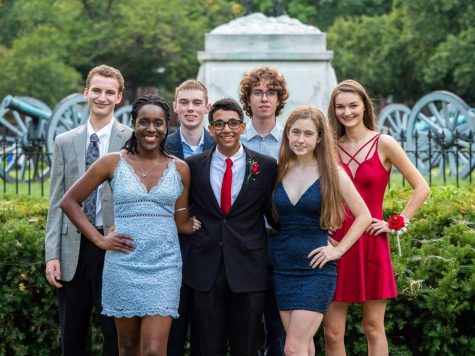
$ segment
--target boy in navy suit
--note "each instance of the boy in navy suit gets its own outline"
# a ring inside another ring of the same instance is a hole
[[[175,100],[173,103],[173,108],[181,125],[177,131],[167,137],[166,143],[168,151],[180,159],[185,159],[194,154],[200,153],[211,148],[215,142],[213,138],[203,126],[202,122],[210,107],[208,100],[208,93],[206,87],[198,81],[194,80],[187,80],[177,87],[175,93]],[[184,355],[184,350],[188,332],[188,327],[190,324],[190,356],[201,356],[200,351],[199,340],[197,336],[197,326],[192,316],[193,312],[193,300],[191,288],[184,284],[182,284],[180,295],[179,313],[181,317],[173,320],[168,343],[168,356],[180,356]],[[179,235],[181,252],[183,260],[185,260],[190,247],[189,241],[190,237],[186,235]]]

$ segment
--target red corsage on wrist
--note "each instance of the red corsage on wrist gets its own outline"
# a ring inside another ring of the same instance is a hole
[[[396,234],[397,239],[397,243],[399,256],[402,256],[402,252],[399,238],[400,236],[401,235],[407,231],[407,226],[409,225],[409,221],[405,216],[396,214],[392,216],[387,220],[388,228],[389,228],[391,233]]]
[[[388,227],[391,231],[390,232],[395,234],[400,235],[407,231],[407,227],[409,224],[409,220],[405,217],[402,215],[393,215],[387,220],[388,226]]]

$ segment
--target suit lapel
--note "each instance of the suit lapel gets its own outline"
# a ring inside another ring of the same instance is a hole
[[[114,119],[114,121],[112,129],[111,134],[109,145],[108,152],[116,152],[120,151],[121,147],[123,144],[125,136],[125,132],[124,128]]]
[[[213,155],[214,149],[209,151],[206,155],[200,162],[201,167],[200,168],[201,178],[204,183],[204,187],[207,192],[209,196],[209,201],[212,202],[213,207],[221,214],[222,214],[220,206],[217,200],[211,185],[210,174],[211,161]]]
[[[177,157],[183,160],[184,160],[183,145],[182,147],[181,138],[179,131],[175,131],[177,132],[172,136],[169,145],[170,143],[170,146],[173,150]]]
[[[73,139],[73,143],[75,154],[77,158],[78,170],[80,177],[85,171],[85,162],[87,134],[87,130],[86,125],[81,125],[77,130]]]
[[[214,138],[209,133],[205,128],[204,131],[204,136],[203,147],[203,151],[205,151],[209,149],[211,149],[215,142]]]

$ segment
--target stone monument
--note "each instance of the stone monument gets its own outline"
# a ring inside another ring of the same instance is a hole
[[[205,35],[205,50],[198,53],[198,59],[201,64],[197,78],[207,86],[211,103],[226,96],[239,100],[239,84],[244,72],[260,65],[268,65],[274,67],[285,76],[289,89],[290,95],[284,110],[278,121],[283,124],[291,110],[296,106],[302,104],[313,104],[326,113],[330,95],[337,82],[335,73],[331,63],[333,52],[326,49],[326,35],[317,28],[313,26],[306,25],[297,20],[284,15],[277,17],[268,17],[260,13],[255,13],[239,18],[218,27]]]

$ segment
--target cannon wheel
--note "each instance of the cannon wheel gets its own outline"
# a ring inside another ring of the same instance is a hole
[[[15,181],[17,178],[19,182],[30,180],[37,180],[48,176],[50,171],[50,164],[49,159],[44,141],[46,134],[46,128],[47,124],[45,120],[37,119],[9,108],[2,106],[0,108],[0,178],[10,182]],[[37,99],[29,97],[14,97],[25,103],[47,112],[51,113],[51,109],[44,103]]]
[[[414,151],[416,144],[416,131],[419,155],[416,163],[419,169],[426,172],[430,169],[437,168],[442,175],[444,167],[449,169],[450,174],[454,176],[458,173],[460,177],[468,176],[475,166],[474,158],[470,163],[469,151],[470,147],[468,140],[469,133],[475,133],[475,116],[466,103],[460,98],[454,94],[446,91],[436,91],[422,97],[414,106],[408,120],[407,139],[409,148]],[[432,153],[429,162],[429,129],[432,136],[431,143],[431,149]],[[442,152],[446,151],[445,159],[444,161]]]
[[[48,126],[46,141],[47,151],[52,154],[54,147],[54,139],[57,135],[77,127],[86,122],[89,116],[89,108],[86,99],[82,93],[75,93],[66,97],[59,102],[54,109]]]
[[[132,127],[131,118],[132,105],[126,105],[119,108],[119,109],[115,111],[114,115],[117,119],[117,120],[123,124],[129,126],[127,127]]]
[[[389,134],[398,139],[400,138],[402,134],[406,134],[408,117],[409,117],[411,111],[410,108],[405,105],[401,104],[389,104],[382,109],[378,116],[378,127],[380,132]]]

